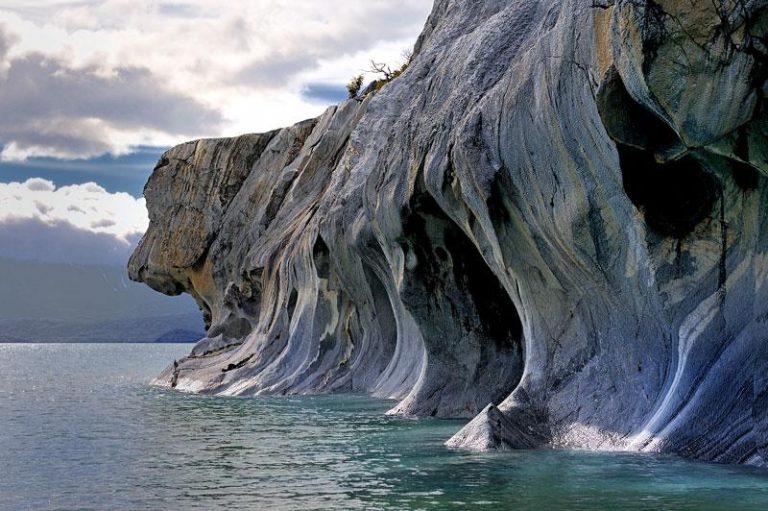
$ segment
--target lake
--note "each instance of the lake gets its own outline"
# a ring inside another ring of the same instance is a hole
[[[462,509],[515,510],[601,509],[636,510],[768,509],[768,470],[693,462],[671,457],[617,453],[594,453],[547,450],[481,454],[451,451],[442,445],[465,422],[430,419],[413,420],[383,415],[392,403],[359,396],[280,397],[237,399],[187,395],[151,388],[147,384],[165,365],[188,352],[190,345],[112,344],[106,345],[0,344],[0,510],[187,510],[196,509],[303,510],[457,510]]]

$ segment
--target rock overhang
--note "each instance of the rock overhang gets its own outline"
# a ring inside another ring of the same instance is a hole
[[[455,447],[559,445],[582,448],[655,450],[726,462],[766,464],[766,337],[768,254],[764,86],[765,7],[762,2],[714,2],[692,12],[687,2],[626,0],[602,2],[484,2],[438,0],[407,72],[377,93],[333,107],[320,118],[269,134],[193,142],[169,151],[146,186],[151,227],[131,260],[131,275],[166,293],[192,293],[208,317],[210,337],[158,379],[158,384],[192,391],[234,395],[269,393],[362,392],[400,400],[394,411],[411,415],[479,416],[451,442]]]

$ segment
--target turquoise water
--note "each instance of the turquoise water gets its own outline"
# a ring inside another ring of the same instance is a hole
[[[240,399],[191,396],[151,389],[145,384],[169,361],[184,354],[190,346],[120,345],[0,345],[0,510],[190,510],[197,509],[302,510],[437,510],[482,509],[494,510],[666,509],[675,510],[768,509],[768,471],[690,462],[674,458],[643,455],[562,452],[549,450],[498,454],[473,454],[449,451],[441,443],[463,425],[461,421],[411,420],[383,416],[390,403],[354,396]]]

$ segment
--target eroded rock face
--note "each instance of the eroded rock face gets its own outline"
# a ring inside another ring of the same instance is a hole
[[[158,384],[189,391],[231,395],[270,393],[363,392],[399,400],[393,414],[477,417],[448,444],[475,449],[524,448],[547,444],[580,448],[660,451],[725,462],[768,465],[768,232],[765,95],[766,1],[693,3],[679,0],[551,1],[438,0],[416,47],[416,58],[405,74],[376,93],[332,108],[319,118],[274,133],[188,143],[167,152],[145,188],[152,224],[129,264],[131,276],[164,293],[188,292],[197,299],[209,322],[208,338],[159,377]]]

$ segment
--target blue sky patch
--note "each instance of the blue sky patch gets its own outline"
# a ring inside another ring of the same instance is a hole
[[[333,104],[340,103],[348,98],[348,93],[344,85],[320,83],[314,83],[312,84],[307,84],[301,91],[302,97],[311,102]]]
[[[37,177],[51,180],[58,187],[89,182],[95,182],[111,193],[126,192],[136,197],[142,197],[144,186],[161,155],[168,149],[164,147],[139,147],[135,152],[121,156],[104,155],[95,158],[76,160],[63,160],[49,157],[31,158],[25,161],[15,162],[0,161],[0,182],[23,182],[30,178]]]

